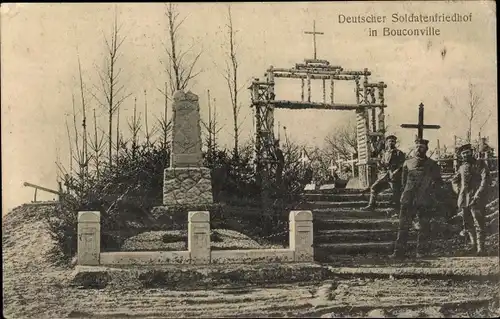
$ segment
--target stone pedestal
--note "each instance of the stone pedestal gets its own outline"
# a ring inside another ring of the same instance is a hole
[[[77,231],[78,237],[77,245],[78,265],[99,265],[100,257],[100,238],[101,234],[100,229],[100,212],[96,211],[83,211],[78,213],[78,227]]]
[[[208,205],[213,203],[213,199],[210,169],[201,167],[175,168],[165,168],[164,175],[163,198],[163,204],[167,206],[178,205],[184,205],[188,204],[193,205]]]

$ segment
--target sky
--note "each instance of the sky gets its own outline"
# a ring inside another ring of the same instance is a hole
[[[441,129],[423,133],[433,146],[439,138],[441,145],[453,145],[453,135],[465,135],[466,119],[459,111],[451,111],[442,103],[445,95],[461,107],[467,105],[469,81],[475,84],[482,101],[478,124],[482,124],[491,113],[482,133],[494,145],[498,144],[497,120],[496,9],[494,1],[360,2],[232,3],[232,12],[239,69],[239,78],[242,128],[241,140],[248,140],[253,133],[249,91],[245,89],[254,77],[262,78],[268,66],[288,68],[313,56],[312,38],[303,31],[311,31],[314,19],[317,30],[325,33],[317,38],[318,57],[349,70],[362,70],[367,67],[372,73],[371,82],[386,82],[386,120],[390,132],[398,135],[402,146],[411,145],[415,131],[400,128],[400,123],[413,123],[417,120],[418,104],[424,102],[426,123],[441,125]],[[165,8],[163,3],[77,4],[1,4],[1,15],[2,214],[14,207],[32,199],[33,190],[22,186],[24,181],[56,189],[56,159],[67,167],[69,162],[66,120],[72,123],[72,94],[78,95],[78,53],[86,86],[91,90],[98,84],[97,70],[104,62],[104,36],[110,36],[115,7],[125,40],[118,64],[126,91],[132,96],[125,101],[120,112],[120,126],[125,127],[136,98],[139,111],[144,115],[145,89],[147,94],[148,120],[152,124],[164,108],[164,98],[157,88],[162,88],[167,78],[162,62],[166,60],[164,45],[167,41]],[[230,146],[232,139],[232,119],[229,94],[223,75],[227,49],[227,3],[178,3],[179,16],[186,19],[179,30],[179,43],[183,49],[193,47],[191,58],[198,52],[202,52],[196,70],[202,72],[189,84],[189,89],[200,97],[201,118],[207,119],[207,89],[216,100],[217,118],[222,127],[218,142]],[[302,144],[322,146],[325,138],[336,126],[354,118],[354,112],[309,110],[305,111],[276,110],[275,121],[286,128],[288,138]],[[471,22],[414,24],[389,22],[393,14],[472,14]],[[382,28],[424,28],[428,26],[440,29],[440,36],[381,37]],[[301,86],[280,78],[277,82],[277,99],[299,99]],[[340,23],[339,15],[349,16],[368,15],[387,16],[387,23],[378,24]],[[354,102],[354,84],[340,83],[336,87],[336,102]],[[89,96],[88,112],[96,111],[99,126],[105,129],[106,117],[104,110]],[[321,100],[320,88],[313,85],[313,100]],[[379,29],[379,37],[368,36],[368,28]],[[52,199],[52,195],[39,192],[38,199]],[[441,53],[445,48],[446,52],[444,59]]]

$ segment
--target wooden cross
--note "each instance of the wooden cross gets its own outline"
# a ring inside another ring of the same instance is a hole
[[[306,153],[304,152],[306,151],[303,151],[301,157],[300,161],[301,161],[303,165],[304,165],[309,162],[309,159]]]
[[[415,127],[418,131],[417,138],[420,138],[419,139],[423,138],[423,130],[426,129],[440,129],[440,125],[429,125],[424,124],[424,106],[422,102],[419,106],[418,123],[419,124],[401,124],[402,129],[403,128],[411,128],[415,129]]]
[[[322,35],[325,33],[321,32],[316,32],[315,25],[315,19],[313,22],[313,31],[306,31],[303,33],[308,34],[312,34],[313,36],[314,54],[314,59],[316,60],[317,57],[316,52],[316,36],[317,34]]]
[[[337,166],[335,165],[333,161],[330,162],[330,167],[328,168],[331,172],[332,177],[337,169]]]

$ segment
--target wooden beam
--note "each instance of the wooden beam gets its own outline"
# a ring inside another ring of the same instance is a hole
[[[312,65],[300,63],[296,63],[295,66],[296,69],[306,69],[310,70],[312,69],[336,71],[338,70],[340,71],[344,69],[340,66],[322,65]]]
[[[330,62],[326,60],[320,59],[305,59],[306,64],[314,63],[323,64],[329,65]]]
[[[336,110],[355,110],[361,108],[370,108],[381,107],[379,108],[387,107],[386,105],[376,104],[342,104],[338,103],[334,104],[327,103],[311,102],[296,101],[276,100],[269,101],[257,101],[256,104],[268,105],[269,104],[276,108],[295,109],[313,109]]]
[[[26,182],[23,185],[26,187],[31,187],[37,189],[38,189],[51,193],[56,194],[60,194],[59,192],[51,189],[40,186]]]
[[[367,70],[365,71],[361,71],[341,70],[343,71],[337,70],[333,71],[327,70],[310,70],[306,69],[300,70],[302,69],[288,68],[275,68],[271,69],[268,69],[267,72],[274,72],[272,73],[278,72],[282,73],[303,74],[315,74],[319,75],[323,74],[330,75],[359,75],[370,76],[371,72]]]
[[[342,80],[348,80],[353,81],[355,78],[355,76],[351,76],[333,75],[322,75],[310,74],[310,78],[313,79],[321,79],[321,80],[325,79]],[[274,77],[277,78],[294,78],[307,79],[307,74],[287,73],[274,73]]]
[[[378,83],[368,83],[364,84],[364,87],[375,87],[377,88],[382,87],[387,88],[387,85],[382,82]]]

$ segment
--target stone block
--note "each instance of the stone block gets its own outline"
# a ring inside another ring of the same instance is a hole
[[[180,205],[208,205],[213,204],[213,199],[211,178],[210,169],[201,167],[199,168],[168,168],[164,170],[163,203],[165,206]]]
[[[246,264],[257,263],[271,263],[294,262],[294,251],[290,249],[245,249],[241,250],[227,250],[211,251],[211,263],[217,264],[232,263]]]
[[[99,265],[100,259],[100,238],[101,234],[100,227],[100,212],[96,211],[83,211],[78,213],[78,227],[77,231],[78,235],[77,252],[79,265]]]
[[[296,262],[313,261],[314,257],[313,238],[313,217],[311,211],[291,211],[289,217],[289,233],[290,249],[294,251],[294,259]]]
[[[190,253],[187,251],[138,251],[134,252],[116,252],[100,253],[100,265],[156,265],[179,264],[190,264]]]
[[[189,212],[188,217],[188,249],[190,253],[191,257],[191,263],[196,264],[206,264],[210,263],[210,216],[209,212],[203,211],[199,211],[197,212]]]

